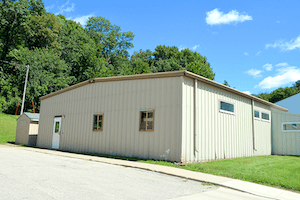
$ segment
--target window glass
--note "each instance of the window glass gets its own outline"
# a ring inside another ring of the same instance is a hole
[[[103,125],[103,114],[95,114],[94,117],[93,130],[96,131],[102,131]]]
[[[55,125],[55,133],[58,133],[59,131],[59,122],[56,122]]]
[[[300,122],[295,122],[297,123],[284,123],[283,126],[283,130],[288,131],[294,131],[292,130],[296,131],[299,130],[300,132]]]
[[[153,118],[153,112],[148,112],[148,118]]]
[[[267,120],[269,120],[269,114],[265,113],[262,112],[262,119]]]
[[[153,110],[149,111],[141,111],[140,114],[141,118],[140,119],[140,131],[153,131],[154,129],[154,115]]]
[[[97,130],[97,115],[94,115],[94,126],[93,130]]]
[[[255,109],[254,114],[255,118],[260,118],[260,112],[256,110]]]
[[[140,130],[146,130],[146,126],[147,112],[141,112],[141,117],[140,126]]]
[[[234,113],[234,104],[229,103],[222,101],[220,101],[220,108],[221,110],[230,112]]]

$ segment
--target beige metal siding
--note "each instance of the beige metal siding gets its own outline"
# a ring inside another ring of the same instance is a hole
[[[272,119],[270,107],[256,102],[254,104],[254,110],[258,110],[260,113],[260,118],[259,120],[257,119],[254,120],[255,134],[255,147],[256,151],[254,151],[254,155],[270,155],[271,153],[271,121]],[[262,111],[269,114],[270,120],[269,122],[261,120]]]
[[[16,139],[15,143],[20,144],[28,145],[28,137],[29,130],[30,120],[26,115],[22,115],[22,116],[18,118],[17,122]]]
[[[197,131],[195,145],[195,153],[194,150],[194,126],[193,122],[194,114],[194,80],[189,78],[183,77],[182,114],[182,162],[196,162],[220,159],[234,158],[254,155],[253,146],[252,123],[252,109],[251,100],[221,89],[199,81],[197,82],[196,103],[196,120],[197,118],[196,127]],[[257,126],[263,129],[259,130],[258,133],[265,132],[267,136],[263,137],[257,136],[257,148],[259,149],[258,153],[264,154],[268,154],[269,148],[270,127],[270,123]],[[219,108],[220,100],[223,100],[234,104],[235,115],[220,112]]]
[[[126,80],[101,82],[91,83],[63,93],[42,100],[41,104],[39,133],[37,145],[41,147],[51,148],[54,116],[63,114],[60,140],[59,149],[64,150],[78,152],[90,152],[94,153],[115,155],[164,160],[180,161],[181,137],[181,81],[180,77],[171,77],[169,78],[159,78],[135,80]],[[141,109],[155,109],[154,128],[154,132],[139,132],[139,115]],[[103,132],[98,132],[92,131],[93,123],[93,114],[104,113]]]
[[[298,132],[283,132],[282,129],[282,122],[300,122],[300,114],[288,113],[276,111],[272,111],[272,154],[281,155],[293,155],[300,156],[300,131]]]

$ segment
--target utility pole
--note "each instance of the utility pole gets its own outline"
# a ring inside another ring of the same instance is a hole
[[[22,103],[21,111],[20,115],[22,115],[23,114],[24,104],[26,91],[27,81],[29,69],[29,65],[25,66],[27,67],[26,75],[24,89]]]

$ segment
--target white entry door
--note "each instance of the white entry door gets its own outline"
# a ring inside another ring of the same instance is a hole
[[[53,135],[52,144],[52,148],[54,149],[58,149],[59,147],[60,134],[61,130],[61,117],[55,117],[54,120]]]

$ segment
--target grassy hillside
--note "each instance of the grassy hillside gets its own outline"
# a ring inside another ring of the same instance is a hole
[[[17,123],[16,119],[20,116],[18,115],[11,115],[0,113],[0,144],[3,144],[9,142],[15,142],[16,130]]]

